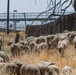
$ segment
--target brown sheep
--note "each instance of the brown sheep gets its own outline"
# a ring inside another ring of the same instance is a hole
[[[34,75],[41,75],[39,69],[36,67],[30,64],[25,64],[21,66],[20,73],[22,75],[29,75],[27,74]]]

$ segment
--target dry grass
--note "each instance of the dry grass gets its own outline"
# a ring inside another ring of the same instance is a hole
[[[54,51],[42,52],[42,53],[40,53],[40,55],[33,53],[30,56],[26,54],[26,55],[23,56],[23,57],[21,57],[20,59],[19,58],[16,58],[11,61],[19,61],[19,62],[23,62],[23,63],[29,63],[29,64],[32,64],[35,65],[38,62],[42,60],[49,61],[50,62],[52,61],[56,62],[56,63],[60,70],[60,72],[64,65],[65,66],[65,65],[69,65],[70,67],[72,67],[73,70],[72,75],[75,75],[76,74],[76,55],[73,56],[69,54],[70,53],[69,50],[67,50],[68,51],[67,54],[66,53],[64,58],[60,58],[58,51],[55,50]],[[53,52],[55,52],[53,53]],[[72,51],[71,51],[72,52]],[[72,53],[71,54],[72,54]],[[70,55],[70,56],[69,55]]]
[[[71,66],[73,70],[72,75],[76,75],[76,53],[74,48],[71,44],[65,52],[65,54],[64,58],[60,58],[59,52],[56,50],[49,50],[46,52],[42,51],[39,56],[39,54],[32,53],[29,55],[27,54],[19,58],[15,58],[11,60],[11,62],[14,61],[20,61],[20,62],[34,64],[34,66],[37,62],[43,60],[51,62],[52,61],[56,62],[56,63],[61,71],[62,67],[63,69],[63,66],[67,65]],[[0,34],[4,36],[5,47],[6,45],[10,38],[11,40],[12,39],[16,36],[12,33],[8,35],[4,33],[2,33]],[[8,47],[6,48],[5,49],[6,52],[10,52],[9,48]],[[13,38],[11,38],[11,37],[12,37]],[[62,75],[62,74],[61,73],[61,75]]]

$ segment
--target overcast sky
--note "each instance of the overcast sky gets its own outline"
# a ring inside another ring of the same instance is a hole
[[[12,11],[17,10],[17,12],[40,12],[45,10],[47,6],[47,0],[36,0],[37,2],[37,4],[35,4],[35,0],[10,0],[10,12],[14,12]],[[0,13],[6,13],[7,11],[7,0],[0,0]],[[72,6],[70,6],[70,8],[66,11],[74,11],[74,10]]]

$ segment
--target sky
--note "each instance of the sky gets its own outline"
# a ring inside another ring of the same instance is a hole
[[[43,1],[45,0],[39,0],[41,1],[38,0],[36,5],[35,0],[10,0],[10,12],[14,12],[12,11],[17,10],[17,12],[36,12],[40,11],[38,12],[44,11],[47,5],[46,1],[48,0]],[[7,12],[7,0],[0,0],[0,12]]]
[[[36,2],[35,4],[35,0],[10,0],[10,12],[13,13],[15,9],[16,10],[18,11],[16,12],[41,12],[46,10],[47,4],[47,0],[36,0]],[[0,13],[6,13],[7,11],[7,0],[0,0]],[[67,10],[68,11],[72,11],[70,12],[74,11],[73,7],[71,5]],[[67,4],[66,3],[66,5],[67,5]]]

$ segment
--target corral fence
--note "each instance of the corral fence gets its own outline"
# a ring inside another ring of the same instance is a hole
[[[51,22],[43,25],[27,25],[26,28],[26,37],[34,36],[37,37],[41,35],[47,35],[52,34],[61,33],[65,30],[67,30],[71,31],[76,30],[76,13],[72,13],[72,14],[62,16],[62,17],[57,19],[57,20]]]
[[[15,30],[22,31],[26,30],[25,29],[25,25],[16,25],[16,29]],[[6,32],[7,30],[7,25],[1,24],[0,25],[0,31],[2,32]],[[13,24],[12,26],[12,23],[9,27],[9,32],[13,32],[14,30]]]

